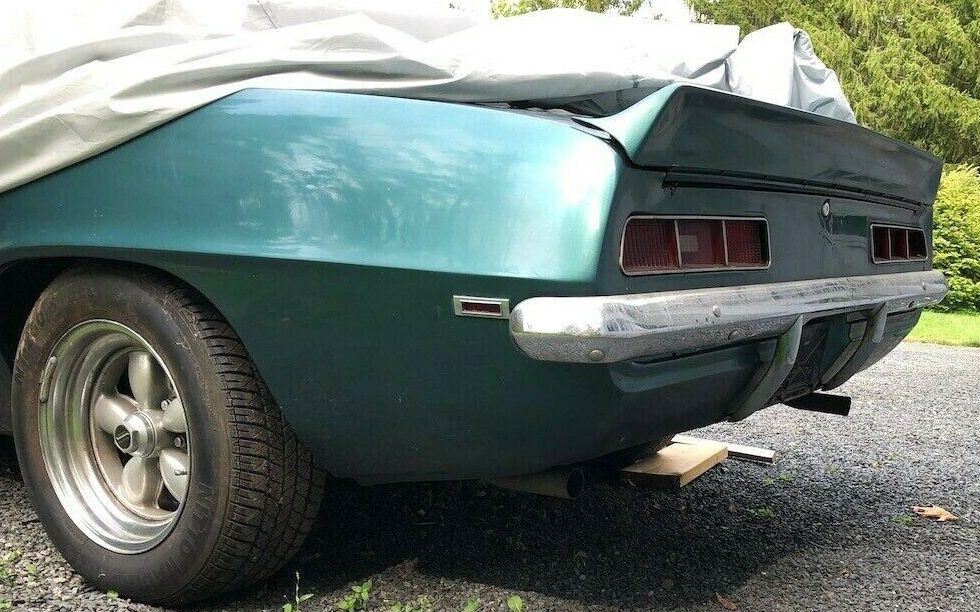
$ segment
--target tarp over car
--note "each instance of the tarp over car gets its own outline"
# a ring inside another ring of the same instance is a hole
[[[805,32],[783,23],[753,32],[740,41],[737,26],[669,23],[569,10],[552,10],[493,20],[478,20],[461,11],[409,12],[399,4],[349,4],[283,0],[125,0],[83,3],[54,0],[22,1],[4,6],[0,23],[0,191],[7,190],[108,149],[209,102],[246,88],[280,88],[342,91],[463,102],[507,102],[595,115],[612,115],[670,83],[690,82],[852,122],[855,118],[835,74],[818,59]]]

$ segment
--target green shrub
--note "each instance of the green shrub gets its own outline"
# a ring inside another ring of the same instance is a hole
[[[946,311],[980,311],[980,174],[977,167],[961,165],[947,167],[944,172],[934,210],[934,267],[945,271],[950,288],[947,298],[935,309]]]

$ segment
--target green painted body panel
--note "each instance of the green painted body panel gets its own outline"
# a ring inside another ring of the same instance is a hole
[[[664,172],[636,167],[601,135],[563,118],[475,106],[324,92],[253,90],[232,95],[102,154],[0,196],[0,267],[23,259],[61,256],[106,258],[155,266],[185,280],[211,300],[238,331],[291,424],[330,472],[368,482],[511,475],[579,461],[720,420],[764,356],[765,342],[669,359],[602,366],[536,362],[521,354],[510,340],[506,321],[456,317],[451,306],[453,294],[509,298],[512,305],[529,296],[614,294],[882,272],[868,260],[868,221],[929,226],[931,211],[836,198],[831,219],[818,214],[823,197],[706,187],[663,188]],[[627,278],[618,269],[619,238],[627,215],[649,213],[766,215],[773,230],[771,270]],[[893,264],[893,271],[927,269],[928,263]],[[848,335],[839,333],[827,352],[841,352]]]
[[[605,130],[620,144],[630,161],[639,167],[665,169],[711,180],[756,179],[800,189],[830,189],[863,197],[873,196],[891,199],[919,206],[931,204],[936,195],[942,170],[942,161],[929,153],[906,143],[889,138],[866,128],[801,110],[788,108],[691,84],[673,84],[658,91],[616,115],[579,120]]]
[[[0,250],[66,245],[268,257],[482,275],[536,278],[588,283],[593,279],[599,246],[620,162],[614,152],[599,140],[555,122],[480,107],[378,97],[317,92],[251,90],[229,97],[88,161],[4,195]]]
[[[243,92],[209,106],[92,159],[0,196],[0,264],[25,257],[90,256],[145,263],[172,273],[195,286],[219,307],[243,338],[289,420],[330,470],[339,475],[440,475],[486,472],[489,456],[492,468],[511,473],[530,441],[538,436],[533,409],[550,401],[570,414],[615,400],[607,371],[531,363],[510,342],[506,322],[456,318],[452,310],[452,294],[500,295],[515,300],[538,294],[574,295],[593,292],[602,239],[622,161],[606,143],[564,123],[479,107],[356,95],[258,90]],[[536,382],[513,394],[517,377]]]

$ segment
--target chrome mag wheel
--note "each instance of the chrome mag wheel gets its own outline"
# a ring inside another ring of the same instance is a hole
[[[54,490],[69,517],[81,531],[98,544],[114,552],[135,554],[147,551],[163,541],[175,525],[185,501],[191,469],[190,435],[183,402],[168,370],[152,347],[137,332],[117,322],[91,319],[72,328],[56,344],[44,368],[39,397],[38,433],[44,463]]]
[[[167,607],[184,605],[262,581],[279,570],[300,547],[317,514],[325,478],[280,411],[240,338],[214,305],[183,282],[157,270],[107,262],[85,262],[64,271],[49,283],[34,303],[20,337],[11,387],[12,425],[24,486],[49,537],[68,563],[96,589],[117,591],[122,597]]]

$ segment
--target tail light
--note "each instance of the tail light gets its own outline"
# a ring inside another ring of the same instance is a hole
[[[880,263],[914,261],[919,261],[927,259],[928,255],[924,231],[920,229],[896,226],[872,225],[871,229],[872,243],[871,247],[873,263]]]
[[[640,274],[679,268],[679,254],[675,224],[673,220],[647,219],[637,219],[635,223],[628,222],[624,235],[621,256],[624,269],[627,273]]]
[[[728,263],[735,266],[757,266],[768,262],[768,256],[764,250],[768,242],[765,223],[760,221],[725,220],[725,225],[728,259]]]
[[[676,222],[680,255],[680,268],[711,268],[724,267],[726,261],[723,222],[714,220],[702,220],[684,219]]]
[[[728,269],[765,269],[770,263],[767,225],[764,219],[681,217],[677,218],[657,217],[631,217],[625,225],[621,250],[621,266],[625,274],[632,275]]]

